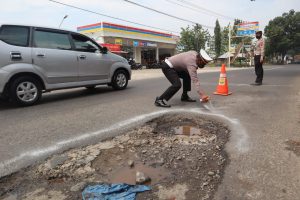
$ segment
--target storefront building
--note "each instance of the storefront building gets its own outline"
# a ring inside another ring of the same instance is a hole
[[[100,44],[107,47],[112,52],[120,54],[124,57],[129,58],[134,58],[136,62],[141,63],[144,65],[148,65],[152,63],[161,61],[166,57],[174,55],[176,50],[176,44],[179,38],[179,37],[171,34],[165,33],[149,30],[126,26],[104,22],[99,23],[77,27],[77,31],[90,37],[93,38]]]

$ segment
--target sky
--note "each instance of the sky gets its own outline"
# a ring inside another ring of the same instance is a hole
[[[221,26],[225,26],[229,23],[233,24],[233,18],[238,18],[248,22],[258,21],[260,24],[260,29],[263,30],[270,20],[292,9],[296,11],[300,11],[300,5],[299,0],[257,0],[253,1],[247,0],[185,0],[196,5],[204,9],[198,10],[196,6],[190,9],[177,5],[180,4],[188,7],[188,5],[179,0],[130,0],[132,1],[172,15],[178,17],[207,26],[214,27],[217,19],[219,20]],[[75,31],[78,26],[96,23],[103,21],[153,30],[154,28],[145,27],[106,17],[68,7],[46,0],[1,0],[2,2],[0,9],[0,24],[24,24],[44,26],[58,28],[64,16],[69,15],[63,22],[61,28]],[[145,9],[129,3],[123,0],[54,0],[56,1],[89,10],[95,12],[146,25],[163,29],[167,31],[155,30],[158,31],[171,33],[178,35],[182,27],[192,26],[194,23],[179,20]],[[223,15],[221,16],[209,12],[205,12],[205,9]],[[214,29],[207,29],[212,35]]]

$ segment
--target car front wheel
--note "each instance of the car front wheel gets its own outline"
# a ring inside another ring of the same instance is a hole
[[[32,77],[26,76],[22,77],[19,77],[15,79],[12,83],[10,87],[10,97],[13,102],[14,103],[21,106],[29,106],[35,104],[40,100],[42,92],[42,87],[39,81]]]
[[[126,88],[128,83],[128,76],[126,72],[127,71],[121,70],[117,70],[119,71],[116,71],[112,79],[112,83],[111,84],[114,89],[118,90],[122,90]]]

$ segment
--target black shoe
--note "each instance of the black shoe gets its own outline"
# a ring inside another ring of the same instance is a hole
[[[262,85],[262,83],[260,82],[256,82],[249,85],[258,86]]]
[[[197,101],[193,99],[188,96],[182,96],[181,99],[181,101],[188,102],[195,102]]]
[[[164,107],[168,108],[171,107],[171,106],[165,103],[163,99],[159,99],[159,97],[157,97],[155,101],[155,105],[159,107]]]

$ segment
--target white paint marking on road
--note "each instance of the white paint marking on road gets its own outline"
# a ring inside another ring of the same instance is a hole
[[[215,110],[212,105],[212,108],[214,109],[207,109],[213,112],[209,113],[204,113],[203,111],[195,109],[190,110],[189,112],[191,112],[204,115],[216,117],[223,119],[230,123],[232,132],[231,140],[233,141],[235,148],[235,149],[241,153],[247,153],[245,152],[249,151],[249,145],[248,140],[249,138],[246,130],[242,125],[238,119],[230,118],[221,113],[215,112]]]
[[[210,107],[208,105],[204,104],[203,106],[208,110],[211,111]]]
[[[202,103],[202,106],[207,110],[211,112],[215,112],[215,110],[214,106],[213,106],[211,101],[206,102],[208,103]]]
[[[235,142],[235,147],[238,151],[242,153],[248,151],[248,147],[247,142],[248,136],[245,130],[237,119],[232,119],[220,113],[213,113],[214,109],[211,104],[211,110],[208,106],[207,109],[212,112],[209,113],[205,112],[199,108],[183,109],[167,109],[154,112],[134,117],[130,119],[121,122],[117,124],[101,130],[94,132],[86,133],[71,139],[65,140],[58,142],[54,145],[46,148],[25,152],[14,158],[0,163],[0,177],[2,177],[16,171],[18,167],[22,162],[48,155],[56,152],[62,148],[80,141],[104,134],[122,129],[129,128],[131,125],[158,117],[164,114],[179,113],[192,113],[210,116],[219,118],[224,119],[232,125],[233,139]]]

